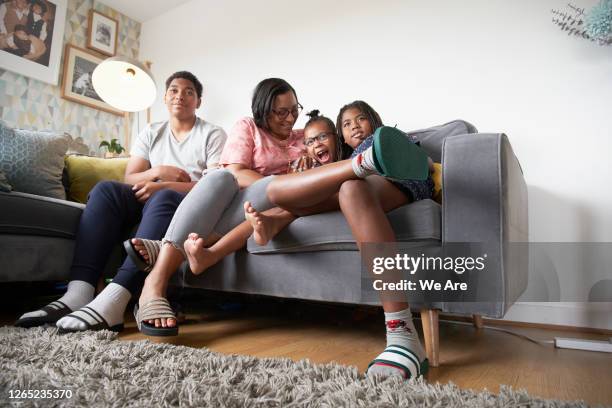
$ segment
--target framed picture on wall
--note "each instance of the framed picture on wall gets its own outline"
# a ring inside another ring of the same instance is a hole
[[[109,56],[113,56],[116,54],[118,31],[118,21],[112,18],[92,9],[89,13],[88,26],[87,47],[101,53]]]
[[[57,85],[62,49],[67,6],[67,0],[0,0],[0,67],[50,84]]]
[[[61,95],[65,99],[118,115],[123,115],[123,112],[116,109],[103,101],[96,92],[93,87],[92,80],[92,74],[94,70],[104,59],[86,50],[67,43],[65,51],[63,74],[63,79],[61,89]]]

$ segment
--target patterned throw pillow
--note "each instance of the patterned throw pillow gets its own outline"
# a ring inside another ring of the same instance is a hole
[[[15,191],[62,199],[66,198],[65,191],[62,184],[62,172],[64,165],[64,156],[72,139],[70,135],[62,133],[13,129],[0,121],[0,171],[4,172],[9,182]]]
[[[0,170],[0,191],[5,192],[11,192],[12,190],[12,186],[9,184],[7,179],[4,173]]]

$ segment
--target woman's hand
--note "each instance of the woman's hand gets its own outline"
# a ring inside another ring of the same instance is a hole
[[[298,173],[315,167],[315,161],[309,156],[305,155],[293,161],[289,165],[289,173]]]

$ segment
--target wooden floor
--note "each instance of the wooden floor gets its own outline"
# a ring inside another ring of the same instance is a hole
[[[196,347],[205,347],[218,352],[230,354],[245,354],[260,357],[286,357],[295,360],[308,359],[316,363],[336,362],[340,364],[357,366],[363,372],[369,363],[385,346],[383,319],[378,310],[355,312],[344,307],[337,310],[332,306],[316,306],[324,309],[313,312],[315,316],[324,316],[321,320],[300,312],[295,315],[282,310],[223,312],[212,309],[187,314],[187,321],[180,326],[180,336],[169,338],[150,338],[139,333],[132,321],[120,336],[122,340],[149,339],[153,341]],[[438,368],[432,368],[426,377],[429,382],[452,382],[463,388],[498,392],[500,384],[509,385],[515,389],[524,388],[531,394],[545,398],[568,400],[582,399],[591,404],[612,405],[612,354],[556,349],[551,345],[540,345],[517,336],[488,329],[477,330],[472,325],[440,322],[441,363]],[[556,336],[606,339],[610,336],[527,328],[499,326],[504,329],[519,332],[540,340],[551,339]],[[417,319],[417,328],[422,329]],[[289,304],[288,308],[297,306]]]
[[[381,309],[298,301],[282,300],[250,296],[227,300],[227,293],[217,299],[198,290],[196,299],[182,299],[187,321],[181,324],[179,337],[151,338],[139,333],[130,314],[126,313],[126,328],[120,335],[121,340],[139,340],[143,339],[193,347],[206,347],[214,351],[230,354],[245,354],[260,357],[286,357],[295,360],[308,359],[316,363],[336,362],[340,364],[355,366],[363,372],[369,363],[385,346],[383,318]],[[540,345],[513,335],[487,329],[478,330],[470,325],[440,322],[441,365],[437,368],[432,368],[426,377],[429,382],[452,382],[463,388],[498,392],[501,384],[524,389],[535,396],[565,400],[581,399],[593,405],[612,405],[612,354],[560,349],[556,349],[551,345]],[[55,298],[17,296],[22,291],[4,291],[0,303],[4,311],[0,316],[0,324],[11,324],[23,312],[40,307]],[[549,340],[557,336],[586,338],[604,340],[612,336],[574,332],[499,326],[541,340]],[[419,320],[415,320],[417,328],[421,329]]]

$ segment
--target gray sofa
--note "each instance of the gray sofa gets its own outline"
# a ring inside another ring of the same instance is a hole
[[[434,161],[442,163],[443,185],[443,206],[431,200],[419,201],[394,210],[388,214],[399,241],[416,245],[439,246],[444,242],[486,242],[489,249],[489,271],[476,283],[491,293],[493,301],[479,302],[458,302],[424,301],[419,304],[424,320],[426,346],[432,365],[437,365],[437,311],[501,318],[527,286],[527,261],[525,257],[509,255],[508,243],[528,241],[527,202],[527,189],[519,163],[513,152],[507,137],[503,134],[479,134],[468,122],[454,121],[437,127],[412,132]],[[361,259],[349,229],[341,213],[335,212],[300,218],[294,222],[265,247],[260,247],[250,241],[247,248],[225,259],[202,275],[196,277],[183,271],[175,275],[175,284],[206,289],[345,303],[377,303],[376,299],[364,298],[361,286]],[[83,205],[39,196],[14,192],[0,194],[0,282],[13,281],[65,280],[71,262],[75,233]],[[109,277],[119,261],[120,253],[119,248],[108,266]]]

